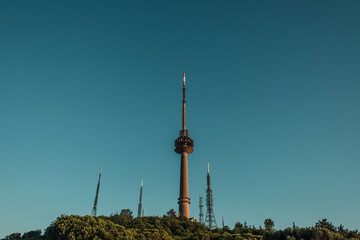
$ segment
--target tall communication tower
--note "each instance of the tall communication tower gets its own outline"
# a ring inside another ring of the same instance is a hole
[[[175,152],[181,155],[181,160],[180,183],[180,192],[178,200],[180,217],[181,216],[188,218],[190,218],[189,207],[190,202],[188,186],[188,167],[187,156],[193,152],[193,148],[194,144],[192,139],[189,137],[188,130],[186,130],[186,100],[185,95],[186,97],[185,80],[185,72],[183,75],[183,84],[182,119],[182,130],[180,131],[180,135],[175,141]]]
[[[213,210],[213,198],[210,181],[209,167],[209,163],[207,163],[207,183],[206,198],[207,210],[205,222],[210,229],[218,228],[217,227],[217,225],[215,217]]]
[[[143,184],[143,179],[141,182],[140,197],[138,208],[138,217],[141,217],[142,209],[142,198]]]
[[[93,208],[92,210],[92,214],[90,214],[94,217],[96,217],[97,211],[98,193],[99,194],[100,183],[101,177],[102,169],[101,167],[100,171],[98,183],[96,193],[96,195]]]
[[[202,198],[200,195],[199,200],[199,206],[200,210],[199,217],[199,221],[202,225],[204,222],[203,215],[204,217],[203,210],[203,205]]]

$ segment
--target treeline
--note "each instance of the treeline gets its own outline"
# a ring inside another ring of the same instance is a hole
[[[353,231],[347,229],[343,226],[336,227],[330,222],[325,219],[317,222],[314,227],[301,228],[294,225],[279,231],[274,229],[275,223],[270,219],[266,219],[263,227],[248,226],[246,222],[243,223],[237,222],[232,230],[227,226],[212,230],[200,223],[191,221],[185,218],[178,218],[172,209],[167,214],[162,217],[147,217],[133,218],[131,210],[125,209],[118,213],[108,216],[90,217],[92,216],[63,215],[57,218],[45,231],[43,239],[52,240],[88,240],[92,239],[97,240],[102,239],[106,240],[123,239],[136,239],[171,240],[175,239],[214,240],[224,240],[226,239],[235,240],[327,240],[360,239],[360,234],[357,230]],[[21,239],[19,238],[4,238],[7,239]]]
[[[5,240],[22,239],[32,240],[43,239],[42,232],[41,230],[31,230],[33,231],[26,232],[23,234],[16,232],[18,233],[13,233],[8,235],[3,239]]]

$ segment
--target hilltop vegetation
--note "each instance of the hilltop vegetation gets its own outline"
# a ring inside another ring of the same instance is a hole
[[[29,235],[17,233],[9,235],[4,239],[51,240],[79,240],[102,239],[106,240],[121,239],[139,239],[143,240],[148,239],[159,239],[168,240],[179,239],[212,240],[224,240],[226,239],[235,240],[327,240],[360,239],[360,234],[357,230],[353,231],[344,228],[344,226],[335,227],[331,223],[324,219],[316,223],[314,227],[300,228],[295,226],[281,230],[274,230],[274,222],[270,219],[264,220],[264,227],[247,226],[246,222],[244,223],[237,222],[232,230],[226,226],[212,230],[197,222],[193,222],[183,218],[177,218],[172,210],[162,217],[147,217],[133,218],[130,211],[122,211],[121,213],[109,216],[102,216],[96,217],[72,215],[71,216],[63,215],[57,218],[46,230],[44,236],[36,235]]]
[[[45,239],[44,236],[41,236],[41,230],[34,230],[27,232],[22,235],[20,234],[22,233],[13,233],[9,235],[4,238],[6,240],[18,239],[35,240],[41,240]]]

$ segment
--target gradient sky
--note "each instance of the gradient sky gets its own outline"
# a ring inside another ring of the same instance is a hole
[[[16,1],[0,0],[0,190],[0,237],[13,233],[45,228],[61,214],[91,214],[99,171],[103,167],[103,174],[98,205],[98,215],[108,215],[129,207],[136,214],[141,179],[144,179],[143,205],[147,216],[161,216],[171,208],[178,209],[180,156],[174,152],[174,143],[181,127],[181,97],[182,71],[187,73],[188,130],[195,143],[195,152],[189,156],[190,215],[199,218],[198,198],[206,195],[206,161],[210,162],[216,220],[221,225],[221,216],[231,228],[239,221],[258,226],[263,224],[265,218],[273,218],[277,230],[295,224],[304,227],[313,225],[322,218],[327,218],[337,226],[341,224],[350,229],[360,228],[360,146],[360,1],[175,1]]]

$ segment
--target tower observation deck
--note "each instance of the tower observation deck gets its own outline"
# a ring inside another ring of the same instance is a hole
[[[186,99],[185,76],[185,72],[183,75],[183,94],[182,125],[182,130],[180,131],[180,135],[175,141],[175,152],[181,155],[181,160],[180,183],[180,194],[178,199],[179,209],[180,216],[183,216],[190,219],[189,206],[190,202],[188,186],[188,169],[187,156],[193,152],[193,148],[194,144],[192,139],[188,136],[188,130],[186,130]]]

